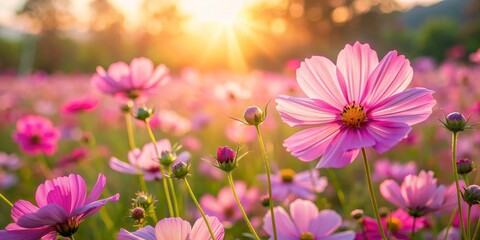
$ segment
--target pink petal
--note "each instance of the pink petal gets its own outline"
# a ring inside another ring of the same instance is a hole
[[[60,206],[54,203],[41,207],[37,212],[33,213],[28,213],[22,216],[18,219],[17,224],[22,227],[29,228],[36,228],[45,226],[49,226],[64,222],[68,219],[68,213]]]
[[[190,223],[179,218],[178,217],[174,218],[166,218],[161,220],[156,224],[155,228],[155,232],[156,240],[189,240],[189,236],[191,231]]]
[[[133,88],[129,80],[130,78],[130,70],[129,65],[128,65],[124,62],[115,62],[109,66],[107,76],[105,79],[108,80],[109,84],[113,85],[117,85],[121,86],[122,89],[129,89]]]
[[[372,73],[368,79],[366,90],[369,93],[363,97],[366,104],[373,104],[381,101],[386,98],[401,92],[404,91],[411,81],[413,75],[413,71],[409,61],[402,55],[398,56],[396,51],[390,51],[381,61]]]
[[[153,72],[154,66],[151,60],[147,58],[141,57],[143,58],[136,58],[132,60],[130,64],[131,78],[131,86],[134,88],[144,87],[145,83],[149,80],[150,76]]]
[[[211,236],[206,224],[203,218],[199,218],[194,224],[191,231],[191,236],[195,238],[193,239],[204,240],[210,240]],[[224,228],[220,221],[215,217],[206,216],[207,220],[208,221],[213,232],[213,234],[215,238],[215,240],[223,240],[224,236]]]
[[[345,47],[339,54],[337,60],[337,79],[344,79],[346,84],[347,96],[347,102],[351,103],[354,101],[357,103],[361,103],[362,96],[364,93],[368,78],[378,64],[378,58],[376,52],[370,48],[369,44],[361,44],[357,42],[352,46],[347,44]]]
[[[86,205],[81,207],[74,210],[71,215],[74,216],[81,216],[80,219],[82,220],[94,214],[99,211],[101,207],[102,207],[108,202],[115,202],[119,200],[120,195],[118,193],[110,197],[92,202]]]
[[[280,239],[299,239],[300,234],[295,225],[290,217],[283,208],[279,207],[274,207],[274,213],[277,233]],[[271,215],[268,211],[263,220],[264,224],[263,228],[273,239],[273,229],[271,219]]]
[[[346,231],[342,232],[336,233],[326,237],[322,238],[322,240],[353,240],[355,237],[355,232],[351,231]]]
[[[407,204],[401,192],[399,185],[393,180],[388,179],[390,180],[386,180],[380,184],[380,191],[382,196],[388,201],[394,205],[400,208],[407,208]]]
[[[124,229],[122,227],[117,235],[117,239],[120,240],[156,240],[155,233],[155,229],[151,226],[147,225],[147,226],[138,230],[134,232],[129,232]]]
[[[122,161],[114,157],[112,157],[111,159],[110,157],[109,166],[114,170],[122,173],[131,174],[141,174],[142,172],[141,170],[136,167]]]
[[[340,125],[335,123],[322,126],[306,129],[296,133],[284,141],[284,145],[291,154],[303,161],[311,161],[316,159],[322,155],[326,151],[327,147],[335,136],[339,133],[340,129]]]
[[[297,98],[283,95],[279,95],[275,100],[277,104],[278,104],[276,108],[279,112],[282,119],[287,124],[292,127],[299,126],[304,126],[322,124],[333,122],[337,117],[341,111],[335,108],[320,100],[311,99],[307,98]]]
[[[432,96],[433,92],[427,89],[421,88],[412,88],[392,96],[373,106],[370,110],[369,118],[371,118],[377,121],[400,122],[410,125],[416,124],[425,120],[429,117],[432,112],[432,108],[436,103]]]
[[[357,156],[359,152],[359,149],[344,150],[348,146],[343,146],[343,142],[350,141],[345,138],[349,135],[347,131],[343,131],[336,135],[334,139],[330,141],[329,145],[326,148],[325,152],[319,162],[316,166],[316,168],[341,168],[351,163]],[[368,141],[367,144],[371,144]]]
[[[290,212],[292,219],[294,219],[298,230],[301,232],[307,232],[310,230],[309,227],[310,222],[315,220],[317,218],[318,214],[318,209],[315,205],[315,204],[310,201],[307,200],[297,199],[290,204]]]
[[[338,80],[336,76],[336,67],[331,61],[323,57],[313,56],[312,58],[306,59],[296,71],[298,84],[305,94],[310,98],[319,99],[333,106],[338,109],[342,109],[347,103],[345,96],[345,83]]]
[[[327,236],[330,235],[337,230],[338,227],[340,227],[342,220],[341,216],[339,214],[332,210],[327,209],[319,212],[317,218],[313,220],[312,221],[309,225],[308,230],[312,232],[317,238],[322,239]]]
[[[94,186],[85,202],[85,204],[88,204],[94,201],[96,201],[103,191],[104,188],[106,184],[106,179],[104,175],[103,174],[99,174],[97,180],[97,181]]]
[[[157,66],[153,74],[150,78],[144,85],[145,88],[152,88],[158,86],[164,85],[165,84],[169,81],[169,77],[168,76],[169,70],[165,65],[161,64],[162,65]]]
[[[5,240],[37,240],[46,235],[52,232],[56,235],[56,231],[51,227],[37,228],[23,228],[15,224],[9,224],[7,227],[8,230],[0,230],[0,239]]]
[[[404,123],[396,122],[371,122],[366,129],[371,137],[375,140],[375,145],[372,147],[379,153],[384,153],[395,145],[403,139],[406,138],[411,129],[411,127]]]
[[[23,200],[19,200],[15,202],[12,209],[11,210],[11,215],[15,223],[16,222],[17,222],[20,217],[26,214],[31,213],[37,212],[39,208],[35,206],[31,203],[27,201]]]

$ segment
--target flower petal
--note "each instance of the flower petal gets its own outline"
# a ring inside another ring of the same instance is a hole
[[[322,240],[353,240],[355,237],[355,233],[352,231],[346,231],[342,232],[336,233],[326,237],[322,238]]]
[[[304,126],[322,124],[328,123],[334,121],[341,111],[320,100],[311,99],[307,98],[297,98],[283,95],[279,95],[275,100],[277,104],[278,104],[276,108],[280,115],[283,121],[292,127],[299,126]]]
[[[191,231],[191,236],[199,240],[210,240],[211,236],[203,218],[199,218],[194,224]],[[208,221],[213,232],[213,234],[215,238],[215,240],[223,240],[224,236],[224,227],[216,217],[212,217],[207,215],[206,217]]]
[[[0,239],[5,240],[37,240],[50,233],[53,232],[56,234],[55,230],[51,227],[35,228],[23,228],[15,224],[10,224],[7,226],[7,230],[0,230]]]
[[[369,117],[377,121],[401,122],[410,125],[416,124],[425,120],[432,114],[432,108],[436,103],[432,96],[433,91],[422,88],[412,88],[392,96],[384,100],[371,108],[370,111]]]
[[[319,162],[316,166],[316,168],[340,168],[346,166],[352,162],[357,156],[359,152],[359,149],[355,149],[345,150],[351,147],[343,146],[343,142],[347,141],[346,138],[348,135],[348,131],[342,131],[336,135],[334,139],[330,141],[329,145],[326,148],[325,152]]]
[[[388,179],[390,180],[386,180],[380,184],[380,191],[382,196],[388,201],[394,205],[400,208],[406,208],[407,204],[401,192],[399,185],[394,180]]]
[[[74,210],[71,215],[74,216],[81,216],[80,219],[82,220],[94,214],[99,211],[101,207],[102,207],[108,202],[117,202],[120,196],[118,193],[114,195],[108,198],[107,198],[92,202],[86,205],[81,207]]]
[[[104,188],[106,184],[106,179],[104,175],[103,174],[99,174],[97,180],[97,181],[90,193],[85,202],[85,204],[88,204],[94,201],[96,201],[103,191]]]
[[[352,46],[347,44],[344,49],[340,51],[337,60],[337,79],[343,79],[346,85],[347,95],[347,102],[351,104],[354,100],[357,103],[362,103],[361,99],[364,94],[368,78],[378,64],[378,57],[375,51],[371,49],[369,45],[357,42]]]
[[[12,209],[11,210],[11,215],[15,223],[16,222],[17,222],[20,217],[28,213],[33,213],[37,211],[38,211],[39,208],[35,206],[31,203],[27,201],[23,200],[19,200],[15,202]]]
[[[288,214],[285,211],[282,207],[274,207],[274,213],[276,225],[276,228],[279,239],[298,239],[300,235],[299,231]],[[273,239],[273,231],[271,215],[268,211],[263,220],[264,224],[263,228]]]
[[[174,218],[172,217],[170,218],[166,218],[161,220],[156,224],[155,228],[155,232],[156,240],[188,240],[190,235],[191,229],[190,223],[177,217]]]
[[[320,157],[324,153],[334,137],[339,133],[340,129],[340,125],[334,123],[332,124],[328,124],[323,126],[306,129],[296,133],[285,140],[283,144],[292,155],[298,158],[303,161],[311,161]]]
[[[307,232],[310,230],[309,227],[310,222],[316,220],[319,211],[315,204],[310,201],[307,200],[297,199],[290,204],[290,212],[292,219],[294,219],[297,227],[300,232]]]
[[[411,131],[411,127],[404,123],[396,122],[371,122],[366,129],[371,137],[375,138],[375,145],[372,147],[379,153],[384,153],[395,145],[403,139],[407,137],[408,133]]]
[[[120,240],[156,240],[155,233],[155,229],[151,226],[147,225],[147,226],[138,230],[134,232],[129,232],[126,230],[122,228],[117,235],[117,239]]]
[[[61,223],[67,220],[69,216],[65,209],[57,204],[53,203],[42,207],[37,211],[33,213],[29,213],[25,214],[18,219],[17,224],[22,227],[27,228],[35,228],[54,225],[58,223]]]
[[[297,70],[296,72],[298,84],[305,94],[310,98],[319,99],[333,106],[338,109],[342,109],[347,103],[345,96],[345,84],[339,81],[336,76],[336,67],[331,61],[326,58],[317,56],[313,56],[312,58],[305,60]]]
[[[109,162],[109,166],[114,170],[122,173],[131,174],[141,174],[142,172],[142,171],[134,166],[133,166],[114,157],[111,157]]]
[[[151,74],[152,74],[154,67],[153,63],[150,59],[142,57],[140,58],[136,58],[132,60],[130,64],[131,78],[131,84],[133,88],[136,88],[143,87],[145,83],[149,80]]]
[[[332,210],[326,209],[328,210],[323,210],[319,212],[317,218],[311,221],[311,222],[308,229],[315,235],[315,237],[322,239],[327,236],[332,234],[341,224],[342,220],[341,216],[339,214]]]

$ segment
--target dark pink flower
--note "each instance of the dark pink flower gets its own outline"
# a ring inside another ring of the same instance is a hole
[[[357,156],[361,148],[372,147],[379,153],[385,152],[394,146],[410,132],[411,126],[427,119],[436,103],[432,96],[432,91],[422,88],[406,89],[412,78],[413,72],[409,62],[403,55],[398,55],[396,51],[391,51],[379,62],[376,52],[370,48],[368,44],[361,44],[357,42],[353,46],[348,45],[339,53],[336,67],[329,59],[315,56],[302,62],[301,66],[297,71],[297,81],[308,98],[299,98],[282,95],[276,98],[277,108],[284,122],[293,127],[300,126],[306,126],[311,127],[297,133],[285,140],[284,145],[291,154],[303,161],[312,161],[322,157],[316,168],[341,168],[351,163]]]
[[[235,159],[235,151],[234,151],[230,148],[227,146],[223,147],[219,147],[217,150],[217,154],[216,159],[219,163],[224,163],[233,162]]]
[[[40,238],[52,240],[56,239],[58,234],[64,237],[70,237],[76,232],[80,224],[83,220],[99,211],[102,206],[109,202],[116,202],[119,198],[119,194],[103,199],[97,200],[104,188],[106,183],[106,178],[100,173],[95,185],[88,196],[86,196],[87,188],[83,178],[79,175],[71,174],[69,176],[61,177],[46,181],[38,187],[35,195],[37,206],[25,200],[20,200],[15,203],[11,211],[11,215],[14,221],[6,227],[6,230],[0,230],[0,239],[7,240],[35,240]]]
[[[177,217],[173,217],[160,220],[155,227],[147,226],[134,232],[129,232],[122,228],[117,235],[118,240],[210,240],[211,236],[203,218],[199,218],[192,227],[189,222]],[[207,220],[211,227],[216,240],[224,240],[224,227],[217,218],[213,217],[207,216]]]
[[[117,62],[110,65],[107,72],[103,67],[97,67],[97,73],[92,78],[92,82],[95,87],[102,92],[116,96],[122,99],[138,100],[142,100],[149,95],[153,95],[157,87],[164,84],[168,81],[168,68],[164,65],[160,65],[154,69],[154,65],[149,58],[134,58],[129,65],[124,62]]]
[[[52,124],[49,120],[40,116],[30,115],[24,117],[17,121],[16,126],[16,131],[13,135],[13,139],[20,145],[21,150],[30,155],[34,155],[43,154],[50,156],[54,154],[57,148],[57,144],[59,137],[59,131]]]
[[[98,100],[94,98],[90,98],[86,97],[87,98],[75,99],[71,100],[65,103],[62,107],[62,112],[68,114],[76,113],[81,112],[86,112],[91,111],[96,108],[98,104]]]
[[[79,161],[85,160],[88,156],[89,153],[87,148],[83,147],[82,147],[72,150],[72,152],[68,155],[61,157],[57,164],[58,167],[64,167],[71,164],[75,164],[81,162]]]

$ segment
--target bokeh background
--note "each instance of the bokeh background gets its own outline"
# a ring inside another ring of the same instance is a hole
[[[0,70],[8,72],[28,73],[34,71],[53,72],[93,72],[97,65],[105,66],[115,61],[130,61],[133,57],[144,56],[165,64],[175,71],[188,66],[203,70],[227,69],[239,72],[246,72],[252,69],[279,70],[288,59],[309,57],[313,55],[324,55],[332,57],[347,43],[352,43],[356,40],[369,43],[382,54],[391,49],[397,49],[411,59],[425,55],[433,57],[437,61],[441,61],[449,55],[466,59],[467,53],[474,52],[480,45],[480,2],[472,0],[254,0],[107,0],[11,0],[0,2]]]

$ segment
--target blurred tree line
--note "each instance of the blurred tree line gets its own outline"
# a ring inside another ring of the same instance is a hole
[[[460,13],[465,17],[461,23],[456,19],[445,17],[431,18],[419,27],[407,26],[402,20],[408,13],[399,12],[397,3],[392,0],[277,0],[275,1],[260,1],[245,12],[246,17],[254,20],[257,37],[253,39],[238,32],[240,50],[247,52],[247,62],[251,67],[277,70],[282,68],[285,61],[292,58],[302,58],[320,54],[334,58],[339,50],[346,44],[354,41],[369,42],[381,55],[391,49],[397,49],[410,58],[426,55],[441,61],[446,57],[446,50],[458,45],[463,46],[466,52],[472,52],[480,47],[480,0],[458,0],[466,2]],[[188,37],[183,27],[189,20],[189,16],[179,10],[178,0],[143,0],[141,5],[142,17],[140,27],[133,31],[128,31],[125,26],[125,16],[108,0],[92,0],[89,5],[90,15],[87,31],[80,33],[71,33],[77,22],[69,0],[27,0],[17,14],[28,19],[35,34],[26,34],[19,40],[0,39],[0,69],[10,69],[23,73],[39,70],[49,73],[58,71],[69,72],[92,72],[98,64],[106,66],[115,61],[129,61],[133,57],[148,56],[158,63],[162,61],[175,71],[185,66],[195,66],[196,52],[205,47],[205,43]],[[220,58],[218,61],[196,66],[205,69],[228,67]],[[262,45],[278,45],[270,50],[262,49]],[[444,0],[451,3],[457,0]]]

